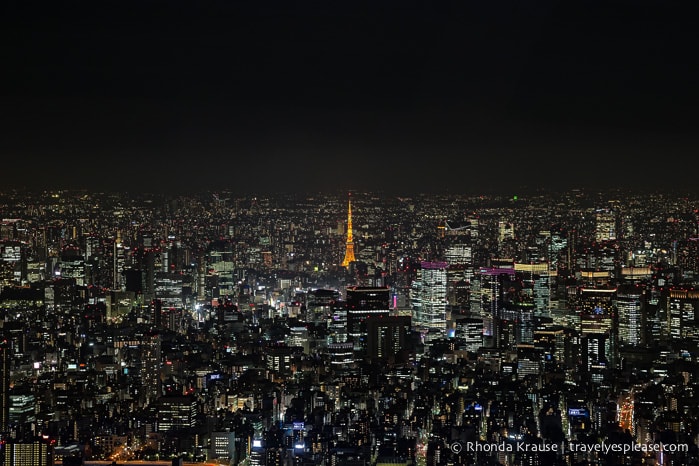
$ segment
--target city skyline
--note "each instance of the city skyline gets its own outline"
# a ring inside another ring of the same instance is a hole
[[[396,193],[427,192],[509,192],[522,189],[613,188],[695,190],[690,165],[696,152],[696,63],[690,58],[693,29],[681,2],[496,3],[464,2],[425,4],[382,2],[363,5],[211,2],[204,4],[181,2],[104,5],[10,5],[3,16],[3,109],[0,150],[3,160],[3,185],[8,188],[175,192],[224,189],[242,193],[366,190]]]
[[[241,465],[435,466],[477,464],[549,465],[657,463],[690,465],[697,456],[699,312],[699,197],[652,193],[625,195],[582,191],[524,196],[386,196],[363,192],[341,195],[284,196],[230,196],[208,192],[187,197],[64,191],[0,192],[0,416],[3,464],[20,466],[30,455],[34,464],[93,464],[97,461],[172,460]]]
[[[699,189],[693,169],[698,148],[694,18],[680,1],[372,1],[364,4],[333,2],[143,0],[139,2],[11,3],[0,8],[0,397],[0,463],[4,465],[207,464],[250,466],[357,466],[534,465],[699,464]]]

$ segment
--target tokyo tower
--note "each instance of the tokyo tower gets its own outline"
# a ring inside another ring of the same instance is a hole
[[[342,263],[342,267],[348,267],[350,263],[355,261],[354,248],[352,229],[352,218],[351,197],[348,201],[348,213],[347,226],[346,249],[344,259]]]

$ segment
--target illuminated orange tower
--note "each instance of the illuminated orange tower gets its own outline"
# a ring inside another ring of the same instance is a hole
[[[350,263],[355,261],[354,249],[352,229],[352,219],[351,196],[348,202],[348,213],[347,226],[346,249],[344,259],[341,266],[348,267]]]

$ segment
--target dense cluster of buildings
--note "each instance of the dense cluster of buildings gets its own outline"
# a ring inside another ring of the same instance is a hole
[[[670,193],[570,192],[521,196],[414,195],[402,198],[375,193],[239,196],[224,192],[179,195],[100,193],[73,191],[0,193],[0,456],[5,465],[82,464],[92,461],[179,460],[258,465],[583,465],[628,464],[689,465],[699,454],[699,199]]]

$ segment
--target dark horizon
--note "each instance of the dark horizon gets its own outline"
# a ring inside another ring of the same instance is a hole
[[[306,192],[350,189],[393,192],[510,192],[525,189],[567,190],[571,188],[697,191],[691,167],[698,148],[696,133],[696,63],[691,60],[694,28],[679,2],[623,2],[526,3],[459,2],[427,5],[392,2],[351,6],[273,3],[254,4],[163,2],[75,6],[46,5],[42,10],[26,5],[7,6],[4,18],[1,155],[4,188],[177,192],[226,189],[241,192]]]

